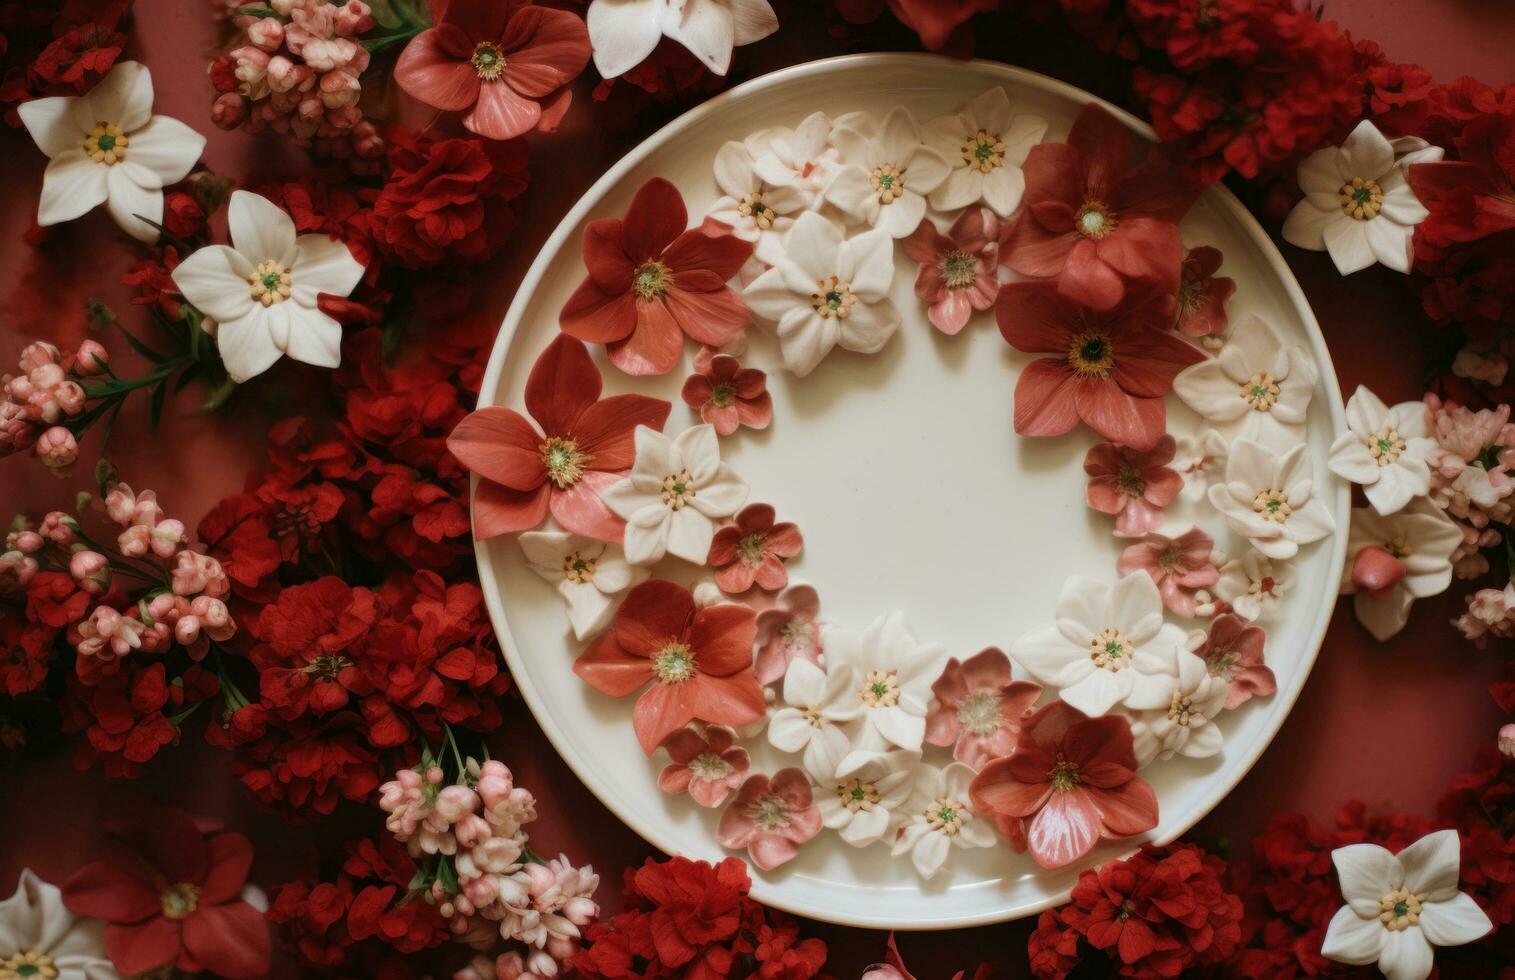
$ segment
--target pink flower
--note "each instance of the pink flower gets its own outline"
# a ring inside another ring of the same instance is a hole
[[[108,350],[99,342],[91,339],[87,339],[82,342],[75,355],[73,363],[74,372],[81,377],[94,377],[106,372],[109,361]]]
[[[171,586],[176,595],[188,597],[202,594],[214,597],[225,596],[229,591],[230,585],[228,577],[216,559],[197,552],[186,550],[178,553],[172,573]]]
[[[1210,588],[1218,581],[1220,573],[1212,558],[1214,543],[1211,537],[1195,526],[1174,540],[1155,533],[1126,548],[1118,559],[1117,568],[1122,577],[1138,570],[1145,571],[1158,586],[1165,606],[1176,614],[1192,617],[1196,615],[1199,599],[1189,590]]]
[[[801,584],[790,587],[779,595],[774,606],[759,613],[757,617],[755,642],[758,650],[755,663],[755,671],[760,684],[771,684],[784,676],[791,661],[798,656],[818,665],[821,653],[821,625],[818,621],[820,606],[818,596],[813,587]]]
[[[1467,598],[1467,611],[1454,622],[1454,626],[1481,649],[1485,647],[1489,637],[1502,638],[1515,637],[1515,579],[1503,589],[1483,588]]]
[[[1102,443],[1091,447],[1085,457],[1084,470],[1090,477],[1086,493],[1088,505],[1097,511],[1117,516],[1114,533],[1121,537],[1140,537],[1161,527],[1163,522],[1163,509],[1173,501],[1183,486],[1183,478],[1166,464],[1173,460],[1177,444],[1172,436],[1164,434],[1150,450],[1140,451],[1111,443]]]
[[[110,587],[111,577],[108,559],[102,554],[88,550],[81,550],[70,555],[69,570],[70,574],[85,592],[98,596]]]
[[[44,431],[38,436],[34,446],[34,451],[39,460],[57,476],[66,476],[69,469],[78,458],[79,447],[72,433],[62,426],[53,426]]]
[[[775,508],[766,504],[750,504],[738,513],[734,524],[719,528],[713,537],[707,562],[713,568],[716,583],[723,592],[733,595],[748,591],[754,584],[766,591],[776,591],[787,586],[788,576],[785,561],[799,554],[804,543],[796,525],[788,522],[775,523]]]
[[[1226,304],[1237,286],[1233,279],[1215,276],[1222,262],[1223,256],[1219,249],[1202,245],[1186,252],[1181,269],[1181,279],[1177,297],[1177,314],[1176,329],[1187,336],[1198,338],[1224,333],[1228,323]]]
[[[725,726],[704,726],[703,733],[693,727],[681,729],[664,740],[661,747],[667,750],[672,760],[659,774],[658,783],[660,789],[671,794],[687,792],[700,806],[711,808],[720,806],[731,792],[743,783],[750,765],[750,758],[746,749],[736,744],[733,730]]]
[[[961,331],[974,311],[983,311],[992,307],[1000,289],[997,267],[1000,223],[996,214],[986,207],[970,207],[958,217],[946,235],[941,234],[929,218],[924,219],[914,232],[903,241],[905,252],[921,266],[914,286],[917,296],[929,304],[928,319],[942,332],[952,336]]]
[[[926,719],[925,742],[940,746],[952,746],[954,758],[978,771],[991,759],[1007,755],[1014,749],[1023,717],[1041,694],[1042,687],[1034,683],[1012,680],[1010,660],[1000,649],[989,647],[964,662],[952,657],[931,689],[935,697]]]
[[[695,372],[684,381],[682,395],[684,402],[698,411],[702,420],[713,425],[718,435],[727,436],[743,425],[756,429],[765,429],[772,419],[772,399],[766,388],[766,376],[763,371],[751,368],[742,368],[737,358],[722,354],[712,355],[707,348],[695,358]]]
[[[1276,692],[1276,680],[1272,670],[1264,665],[1265,631],[1230,612],[1217,617],[1212,623],[1207,637],[1195,653],[1205,660],[1210,674],[1229,682],[1230,686],[1225,703],[1225,709],[1234,709],[1254,696],[1269,696]]]
[[[77,628],[79,638],[75,645],[80,656],[95,658],[105,663],[111,663],[141,646],[144,625],[140,620],[124,615],[112,608],[98,605]]]
[[[770,870],[787,862],[797,854],[798,846],[816,836],[822,825],[821,815],[813,803],[809,779],[800,768],[786,768],[773,775],[755,774],[747,778],[720,818],[717,836],[722,846],[735,850],[745,848],[754,864],[764,870]]]

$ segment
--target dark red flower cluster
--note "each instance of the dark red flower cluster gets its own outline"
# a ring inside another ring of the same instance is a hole
[[[680,44],[665,37],[643,62],[618,77],[600,80],[593,91],[597,123],[609,130],[623,132],[638,128],[653,107],[663,105],[693,106],[721,90],[727,84],[727,78],[713,74],[704,63]]]
[[[18,125],[15,104],[44,96],[81,94],[89,90],[116,63],[125,42],[124,27],[131,11],[132,0],[64,0],[45,3],[34,0],[8,0],[0,4],[0,103],[10,126]]]
[[[171,678],[164,661],[135,656],[123,658],[117,671],[87,678],[74,671],[67,676],[67,695],[59,703],[64,733],[83,733],[74,750],[77,769],[100,768],[108,777],[137,777],[160,750],[179,741],[178,718],[220,692],[216,675],[194,663]]]
[[[597,921],[588,928],[584,948],[572,961],[572,967],[586,977],[643,978],[679,977],[694,980],[758,977],[780,980],[803,980],[820,975],[828,954],[823,940],[799,937],[797,923],[783,914],[767,909],[747,897],[751,882],[744,862],[729,857],[717,865],[675,857],[661,863],[648,858],[642,867],[625,871],[622,912]]]

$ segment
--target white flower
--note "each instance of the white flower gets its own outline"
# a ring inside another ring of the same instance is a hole
[[[729,141],[717,152],[714,165],[717,184],[724,195],[713,205],[709,218],[729,226],[736,237],[755,243],[755,258],[772,265],[783,256],[783,243],[798,214],[807,210],[809,201],[802,189],[793,185],[771,185],[757,174],[751,149],[745,142]]]
[[[26,869],[21,872],[16,892],[0,904],[0,977],[50,977],[62,980],[119,980],[120,976],[105,953],[103,942],[104,924],[100,920],[76,917],[64,907],[59,889]]]
[[[1218,354],[1185,368],[1174,379],[1173,390],[1181,399],[1229,439],[1246,438],[1280,450],[1302,442],[1308,407],[1318,375],[1309,353],[1299,345],[1285,345],[1268,323],[1254,314],[1235,327],[1230,340]]]
[[[1441,830],[1425,836],[1396,855],[1375,844],[1358,843],[1332,851],[1346,905],[1334,913],[1320,950],[1326,958],[1353,965],[1376,964],[1388,980],[1424,980],[1433,968],[1433,946],[1463,945],[1490,933],[1493,924],[1470,896],[1459,892],[1460,842],[1455,830]]]
[[[1156,701],[1135,695],[1126,703],[1135,710],[1130,719],[1138,765],[1142,767],[1172,757],[1175,753],[1191,758],[1206,758],[1217,754],[1222,747],[1223,735],[1213,719],[1223,710],[1230,686],[1229,679],[1211,675],[1206,662],[1186,647],[1175,647],[1170,655],[1175,659],[1172,670],[1178,679],[1167,701]],[[1154,687],[1142,694],[1156,693]]]
[[[768,0],[592,0],[585,16],[596,68],[607,80],[623,74],[648,58],[664,35],[684,46],[717,75],[727,74],[734,47],[753,43],[775,32],[780,24]]]
[[[795,128],[771,127],[749,135],[744,142],[753,160],[753,168],[759,178],[772,187],[794,188],[804,195],[807,208],[819,204],[825,181],[831,174],[837,155],[829,140],[833,122],[825,113],[817,111],[808,116]]]
[[[707,559],[717,519],[733,516],[747,499],[748,487],[720,458],[719,443],[712,424],[700,424],[685,430],[675,440],[647,426],[638,426],[634,433],[636,454],[631,474],[602,493],[604,503],[627,522],[623,543],[626,559],[634,565],[653,565],[668,553],[703,566]]]
[[[1035,115],[1013,114],[1008,96],[1001,87],[990,88],[957,111],[937,118],[923,127],[924,142],[947,160],[951,169],[947,179],[929,195],[931,206],[941,211],[953,211],[981,201],[1003,218],[1009,218],[1019,205],[1026,184],[1021,167],[1032,147],[1041,141],[1049,124]]]
[[[319,294],[347,297],[365,272],[346,245],[323,234],[296,235],[295,223],[286,212],[267,198],[241,190],[232,193],[228,210],[231,245],[212,245],[195,251],[173,271],[173,279],[188,302],[216,321],[216,338],[222,359],[232,380],[241,383],[265,371],[284,353],[296,360],[322,367],[335,367],[340,363],[341,325],[317,307]]]
[[[1039,682],[1059,689],[1061,699],[1090,717],[1104,714],[1119,703],[1165,703],[1172,695],[1174,680],[1173,648],[1183,646],[1187,636],[1181,628],[1164,622],[1162,600],[1156,584],[1145,572],[1137,571],[1121,579],[1113,588],[1096,579],[1073,575],[1064,585],[1057,604],[1055,623],[1024,634],[1012,644],[1009,655]]]
[[[1353,594],[1356,617],[1377,640],[1384,641],[1404,629],[1413,600],[1439,594],[1449,587],[1453,573],[1452,557],[1464,541],[1461,527],[1427,499],[1417,499],[1404,509],[1384,517],[1370,508],[1353,508],[1349,534],[1348,563],[1343,571],[1342,594]],[[1364,557],[1363,552],[1367,548],[1382,549]]]
[[[877,229],[843,241],[843,234],[832,222],[812,211],[799,216],[790,232],[782,259],[745,289],[744,296],[754,313],[775,323],[786,368],[799,376],[808,375],[835,346],[870,355],[884,348],[901,320],[888,295],[894,274],[895,248],[887,234]]]
[[[181,122],[166,116],[151,115],[154,97],[151,75],[144,65],[126,60],[113,67],[89,93],[76,97],[49,97],[19,104],[17,114],[40,149],[49,157],[36,219],[43,227],[71,220],[104,203],[119,226],[137,240],[156,242],[160,230],[147,222],[161,224],[163,216],[163,188],[184,178],[199,158],[206,139]]]
[[[1429,215],[1408,184],[1404,167],[1396,161],[1394,148],[1370,120],[1361,121],[1341,147],[1326,147],[1305,158],[1298,167],[1297,180],[1305,196],[1288,215],[1282,230],[1284,239],[1301,248],[1328,251],[1342,276],[1378,263],[1406,274],[1410,269],[1414,227]]]
[[[609,624],[614,608],[610,599],[647,578],[648,570],[628,565],[619,547],[579,535],[557,531],[539,531],[520,534],[519,543],[533,571],[554,585],[567,604],[568,620],[576,638],[581,639],[598,632]]]
[[[829,137],[841,156],[824,192],[824,197],[856,220],[886,231],[892,238],[903,238],[914,232],[926,214],[926,196],[939,188],[949,176],[949,164],[941,154],[921,142],[921,133],[909,112],[898,106],[885,117],[876,135],[867,135],[849,126],[837,125]]]
[[[1215,596],[1231,605],[1236,614],[1250,621],[1269,618],[1281,609],[1282,599],[1293,586],[1296,576],[1293,566],[1285,562],[1275,562],[1255,550],[1250,550],[1240,559],[1227,562],[1220,569],[1220,577],[1213,588]]]
[[[1185,499],[1196,500],[1204,499],[1211,482],[1223,475],[1229,452],[1229,443],[1215,429],[1207,429],[1195,436],[1185,435],[1177,438],[1176,443],[1175,457],[1171,465],[1184,479],[1183,495]]]
[[[916,757],[914,753],[897,750],[890,752],[859,754],[853,766],[828,778],[819,778],[814,797],[825,827],[838,831],[847,844],[859,847],[866,846],[884,838],[901,807],[911,795],[913,773]]]
[[[856,696],[856,677],[851,666],[832,663],[829,672],[802,658],[795,658],[784,677],[783,696],[786,706],[773,712],[768,727],[768,741],[783,752],[803,753],[803,765],[813,778],[823,783],[834,777],[852,742],[863,708]]]
[[[931,697],[930,685],[939,674],[944,650],[939,644],[919,644],[910,632],[902,613],[894,612],[880,618],[863,631],[827,629],[823,641],[828,669],[834,671],[846,665],[855,670],[854,685],[850,698],[862,706],[863,731],[854,745],[855,751],[882,751],[892,746],[914,752],[920,750],[925,730],[925,718]],[[844,768],[853,764],[855,760],[843,759]]]
[[[1341,434],[1332,446],[1329,459],[1330,469],[1344,479],[1363,486],[1365,496],[1380,514],[1390,514],[1401,509],[1414,498],[1430,493],[1430,471],[1427,459],[1438,444],[1430,435],[1430,413],[1425,403],[1420,401],[1405,402],[1390,408],[1365,387],[1359,386],[1346,405],[1348,431]]]
[[[892,855],[898,856],[908,852],[917,871],[923,878],[930,879],[941,869],[953,848],[984,848],[994,846],[997,840],[991,819],[976,813],[972,807],[968,790],[976,772],[964,763],[954,762],[943,768],[927,765],[918,766],[913,779],[914,789],[903,810],[908,815],[893,844]]]
[[[1226,519],[1232,529],[1250,539],[1256,548],[1271,559],[1291,559],[1301,546],[1323,538],[1335,529],[1334,520],[1319,496],[1313,493],[1314,484],[1305,443],[1300,443],[1280,456],[1257,442],[1241,439],[1232,444],[1224,485],[1212,485],[1208,492],[1210,502]]]

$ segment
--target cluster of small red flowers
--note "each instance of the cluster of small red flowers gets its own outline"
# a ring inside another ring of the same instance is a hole
[[[596,119],[606,128],[622,131],[641,126],[653,106],[673,104],[685,106],[700,102],[724,88],[729,78],[713,74],[701,60],[680,44],[665,37],[643,62],[621,75],[610,79],[602,79],[593,90],[593,99],[597,105]]]
[[[612,917],[602,918],[587,929],[584,948],[571,963],[581,975],[592,978],[749,977],[802,980],[820,975],[828,953],[823,940],[799,937],[798,923],[781,913],[769,910],[747,897],[750,881],[744,862],[729,857],[717,865],[676,857],[661,863],[650,859],[640,868],[625,870],[622,912]]]
[[[4,110],[7,123],[13,126],[20,124],[14,108],[19,103],[44,96],[79,95],[89,90],[116,63],[126,39],[121,31],[129,17],[133,0],[69,0],[65,2],[40,3],[35,0],[6,0],[0,3],[0,105]]]

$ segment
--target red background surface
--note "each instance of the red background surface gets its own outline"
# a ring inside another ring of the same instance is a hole
[[[1409,628],[1390,644],[1375,645],[1342,603],[1305,690],[1277,738],[1248,777],[1191,835],[1208,846],[1244,845],[1272,814],[1297,810],[1327,820],[1348,799],[1430,813],[1446,779],[1467,766],[1477,743],[1490,738],[1501,718],[1485,692],[1497,659],[1460,641],[1447,624],[1462,602],[1451,594],[1417,605]],[[147,795],[223,818],[252,836],[259,852],[253,879],[267,883],[300,874],[310,846],[371,834],[378,825],[371,813],[349,807],[315,827],[291,828],[257,816],[216,750],[203,745],[192,725],[184,746],[163,753],[145,780],[121,783],[74,771],[66,753],[21,765],[0,762],[0,896],[26,865],[57,882],[89,857],[98,821]],[[62,230],[57,248],[37,254],[19,239],[32,220],[44,160],[22,133],[0,131],[0,152],[9,178],[0,183],[0,271],[0,364],[12,363],[21,346],[38,337],[66,344],[82,335],[81,303],[92,296],[111,302],[131,325],[141,325],[117,279],[132,255],[102,210]],[[173,403],[155,440],[148,438],[144,404],[127,406],[109,452],[127,482],[156,488],[169,513],[191,522],[219,498],[240,488],[244,473],[259,461],[267,423],[292,411],[293,391],[276,376],[239,395],[233,410],[211,418],[195,416],[193,391]],[[1282,248],[1319,316],[1344,392],[1366,383],[1390,402],[1417,397],[1421,368],[1439,344],[1396,274],[1375,267],[1343,283],[1325,255]],[[158,112],[181,119],[210,136],[204,162],[233,179],[294,173],[301,157],[277,141],[212,128],[205,66],[218,41],[208,0],[140,0],[129,54],[153,69]],[[1515,5],[1482,0],[1331,0],[1325,12],[1359,36],[1377,40],[1394,59],[1421,62],[1440,80],[1471,73],[1492,84],[1515,81]],[[523,705],[517,703],[490,745],[539,798],[542,817],[533,827],[534,847],[592,863],[605,878],[600,898],[612,909],[618,901],[620,871],[653,851],[609,814],[558,759]],[[632,134],[612,135],[597,128],[582,79],[581,97],[557,137],[532,141],[533,182],[516,240],[491,266],[494,316],[501,317],[525,268],[563,213],[616,156],[657,127],[652,121]],[[983,958],[1005,959],[1015,974],[1023,970],[1026,923],[946,933],[901,936],[905,959],[922,978],[944,977]],[[1015,39],[1016,61],[1120,101],[1119,72],[1066,37],[1032,31]],[[54,480],[30,459],[0,460],[0,513],[50,510],[90,484],[87,466],[69,483]],[[738,58],[744,76],[836,53],[839,46],[812,17],[801,16]],[[883,956],[884,934],[806,924],[833,945],[829,972],[845,979]],[[16,299],[36,290],[53,297],[49,322],[16,322]]]

